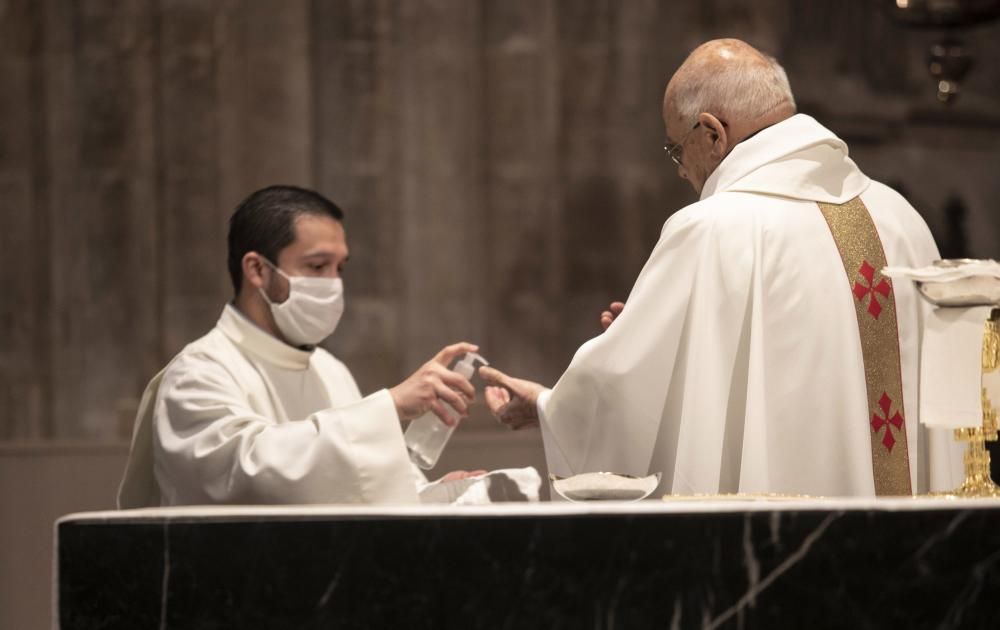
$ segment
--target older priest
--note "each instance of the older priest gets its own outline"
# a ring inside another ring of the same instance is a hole
[[[229,503],[417,503],[417,484],[426,481],[410,463],[399,424],[432,410],[449,424],[454,422],[440,404],[444,400],[463,416],[475,392],[468,381],[445,366],[458,355],[478,348],[464,342],[447,347],[400,385],[362,397],[346,366],[317,345],[335,330],[345,304],[341,273],[348,256],[342,210],[316,192],[289,186],[274,186],[255,192],[237,208],[229,223],[229,270],[237,297],[225,307],[214,330],[187,346],[147,387],[137,416],[129,461],[119,493],[119,507]]]
[[[849,157],[845,143],[811,117],[797,113],[785,73],[776,62],[739,40],[718,40],[698,47],[669,81],[663,103],[669,154],[701,199],[669,218],[622,311],[620,303],[604,314],[605,333],[583,345],[552,391],[484,367],[480,373],[498,386],[487,390],[487,401],[500,419],[516,427],[540,420],[550,471],[563,474],[608,470],[639,475],[662,471],[661,491],[677,493],[783,493],[837,496],[907,495],[933,486],[950,488],[959,478],[950,435],[932,435],[917,422],[918,363],[924,304],[910,283],[889,281],[878,273],[886,265],[924,266],[940,256],[924,221],[900,195],[864,175]]]

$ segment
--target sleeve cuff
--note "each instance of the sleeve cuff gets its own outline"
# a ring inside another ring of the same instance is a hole
[[[564,454],[551,425],[545,411],[552,394],[552,389],[545,389],[537,398],[536,403],[539,420],[540,430],[542,435],[547,467],[550,473],[562,476],[569,476],[575,473]]]
[[[417,503],[417,479],[413,473],[413,468],[408,456],[395,404],[388,390],[382,389],[371,394],[351,406],[350,410],[341,410],[342,414],[351,416],[349,421],[342,423],[344,430],[350,433],[351,456],[358,467],[362,501],[372,503],[378,502]]]
[[[552,394],[552,389],[544,389],[538,396],[536,403],[536,407],[540,423],[545,423],[547,419],[545,412],[545,408]]]
[[[346,408],[356,412],[359,411],[366,418],[365,422],[352,423],[348,425],[355,431],[358,437],[370,438],[377,436],[382,437],[385,430],[395,439],[396,434],[402,435],[402,429],[399,423],[398,413],[393,400],[387,389],[382,389],[368,395]]]

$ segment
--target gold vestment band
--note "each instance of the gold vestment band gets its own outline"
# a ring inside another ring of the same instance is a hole
[[[912,495],[902,384],[896,303],[891,279],[883,277],[880,272],[887,264],[881,240],[868,210],[860,198],[856,197],[845,204],[818,204],[831,232],[842,259],[855,309],[862,351],[868,400],[868,417],[864,420],[869,426],[875,492],[877,496]]]

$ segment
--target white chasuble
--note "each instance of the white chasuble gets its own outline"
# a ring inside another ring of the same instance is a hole
[[[638,475],[663,472],[659,494],[770,493],[829,496],[875,496],[874,449],[887,443],[908,460],[909,487],[916,492],[950,489],[962,481],[960,448],[947,431],[931,431],[918,424],[918,382],[921,328],[929,309],[910,282],[895,282],[889,296],[880,291],[856,292],[819,204],[846,204],[858,197],[870,214],[888,265],[921,267],[940,257],[926,223],[899,194],[865,176],[848,156],[847,145],[810,117],[798,114],[738,144],[706,182],[700,201],[676,212],[665,224],[658,242],[635,283],[623,311],[606,332],[584,344],[554,388],[538,401],[549,471],[564,475],[603,470]],[[856,303],[893,300],[898,328],[898,370],[903,400],[892,400],[886,416],[893,426],[875,422],[869,402]]]
[[[186,347],[149,385],[140,404],[128,465],[119,493],[119,508],[200,504],[385,503],[417,503],[417,480],[408,458],[394,402],[386,389],[363,398],[347,367],[320,347],[308,352],[287,345],[254,325],[229,304],[212,331]]]

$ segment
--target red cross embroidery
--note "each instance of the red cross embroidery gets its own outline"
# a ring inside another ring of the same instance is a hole
[[[873,431],[877,433],[884,425],[886,428],[882,443],[890,453],[896,441],[892,434],[890,425],[894,426],[897,430],[902,430],[904,420],[898,411],[891,417],[889,417],[889,411],[891,410],[892,400],[884,391],[877,404],[882,410],[883,415],[879,416],[877,411],[872,415],[871,424]]]
[[[883,277],[877,285],[874,284],[874,279],[875,269],[865,260],[857,272],[868,282],[866,284],[856,281],[854,286],[853,291],[857,299],[863,302],[866,295],[870,295],[870,301],[867,311],[877,320],[883,308],[879,302],[876,293],[881,294],[884,298],[888,298],[892,286]]]

